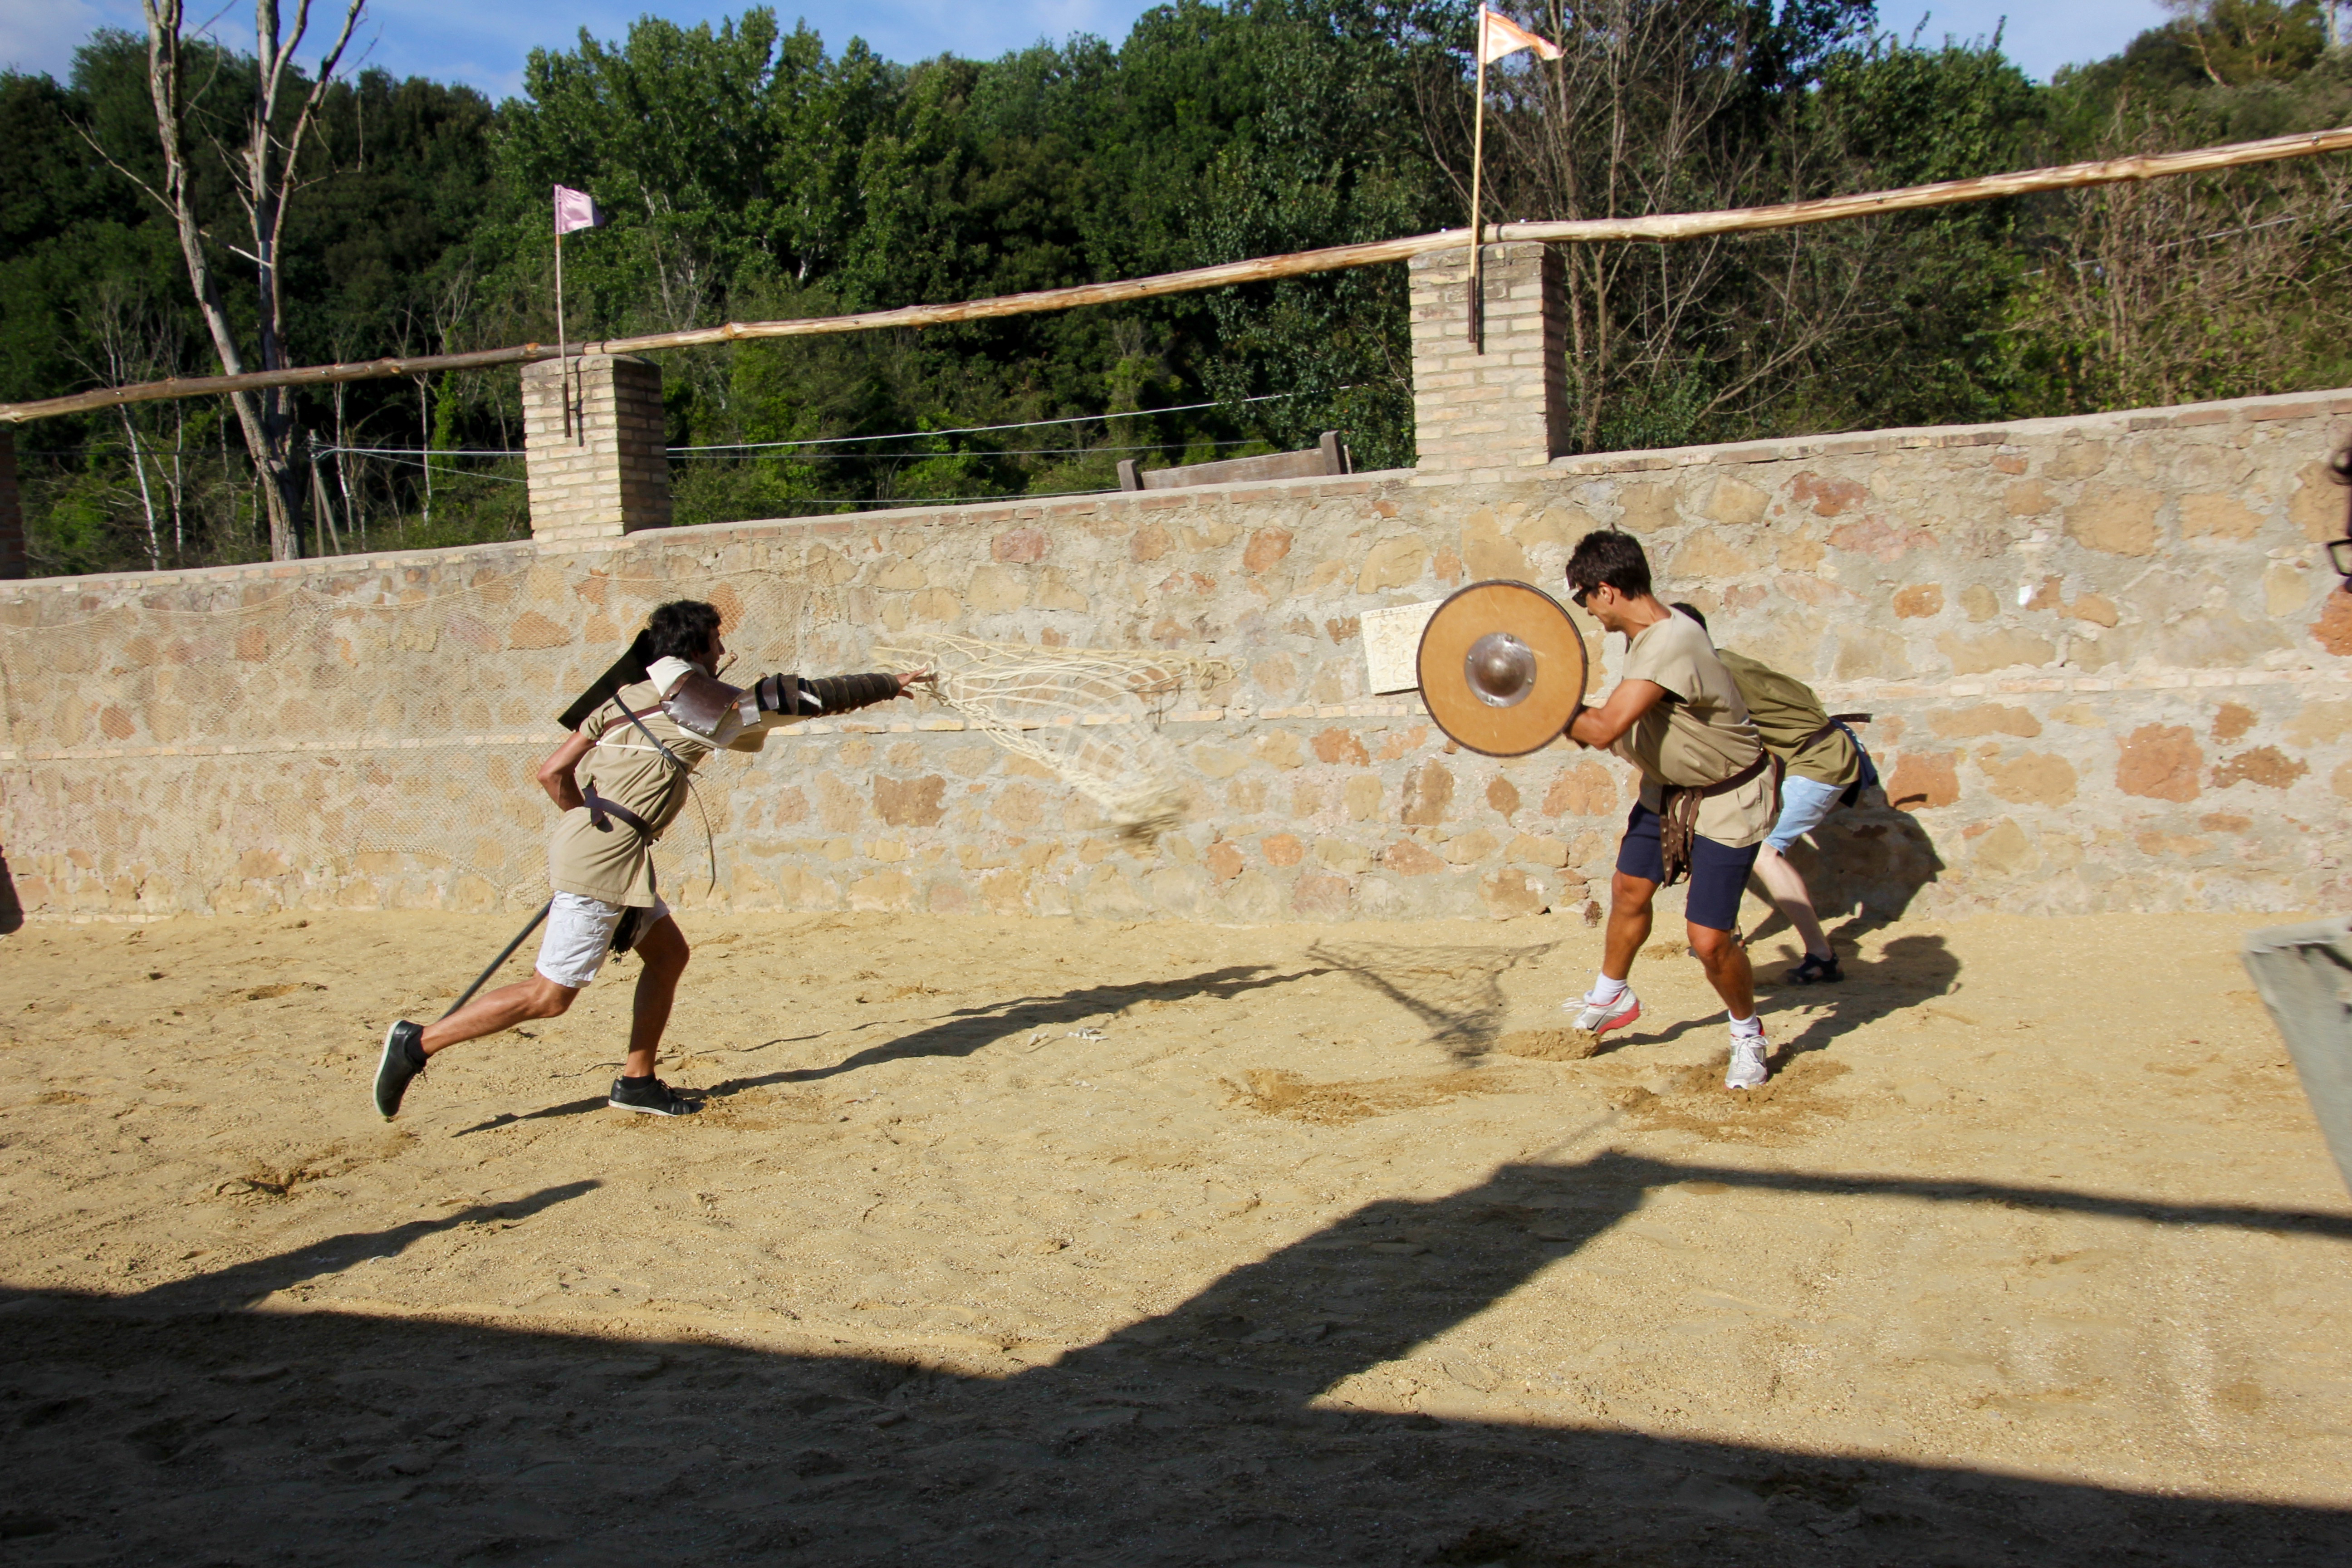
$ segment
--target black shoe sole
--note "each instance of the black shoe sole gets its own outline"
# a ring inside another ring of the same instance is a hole
[[[383,1110],[382,1088],[387,1071],[394,1066],[394,1051],[399,1030],[405,1020],[395,1020],[388,1028],[384,1040],[373,1090],[375,1107],[385,1121],[390,1121],[396,1117],[406,1090],[421,1069],[411,1071],[399,1086],[399,1093],[391,1110]]]

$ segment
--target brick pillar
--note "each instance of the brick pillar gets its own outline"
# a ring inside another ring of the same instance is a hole
[[[570,363],[575,416],[568,434],[564,416],[564,361],[530,363],[521,373],[526,457],[532,537],[541,541],[615,537],[643,529],[667,527],[671,518],[660,374],[655,365],[635,358],[599,354],[574,357]]]
[[[1484,353],[1473,353],[1467,319],[1467,256],[1463,247],[1422,255],[1409,262],[1418,474],[1438,481],[1501,478],[1512,470],[1540,467],[1567,449],[1566,326],[1562,262],[1551,246],[1516,241],[1486,247],[1482,266],[1485,334]]]
[[[0,579],[24,578],[29,574],[13,431],[0,430]]]

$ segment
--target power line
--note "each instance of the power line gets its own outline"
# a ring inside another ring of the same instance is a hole
[[[1041,455],[1079,455],[1161,451],[1175,447],[1188,448],[1202,446],[1220,448],[1260,444],[1257,437],[1208,442],[1173,441],[1143,446],[1111,446],[1053,448],[1013,448],[882,454],[886,457],[942,458],[988,458]],[[670,455],[687,460],[723,460],[723,453],[735,448],[667,448]],[[863,460],[864,454],[805,453],[803,460]]]
[[[932,436],[947,436],[1087,423],[1092,421],[1196,411],[1214,407],[1244,405],[1305,395],[1304,390],[1230,400],[1213,400],[1190,405],[995,425],[857,437],[756,443],[738,443],[667,448],[674,455],[705,452],[752,450],[872,442]],[[1339,391],[1355,390],[1352,386],[1334,389]]]

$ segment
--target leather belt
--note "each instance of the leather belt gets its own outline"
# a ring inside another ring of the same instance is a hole
[[[1856,712],[1830,715],[1826,722],[1790,749],[1790,756],[1801,753],[1852,723],[1867,723],[1872,721],[1873,714]]]

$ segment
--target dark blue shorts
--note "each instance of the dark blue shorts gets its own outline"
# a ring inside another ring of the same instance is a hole
[[[1693,836],[1685,914],[1688,923],[1720,931],[1737,931],[1738,908],[1760,845],[1734,849],[1707,837]],[[1616,864],[1617,871],[1654,882],[1664,881],[1660,816],[1637,802],[1631,812]]]

